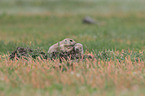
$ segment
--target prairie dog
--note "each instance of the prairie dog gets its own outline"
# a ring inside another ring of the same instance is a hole
[[[69,52],[73,50],[73,47],[76,43],[73,39],[67,38],[53,45],[49,48],[48,53],[51,54],[57,52],[61,52],[59,51],[64,52]]]
[[[83,45],[81,43],[77,43],[74,45],[74,49],[76,57],[80,57],[83,56]]]

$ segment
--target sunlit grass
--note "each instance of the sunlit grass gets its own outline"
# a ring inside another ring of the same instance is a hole
[[[21,88],[17,94],[20,95],[27,87],[34,90],[39,90],[43,95],[50,94],[54,96],[59,94],[65,95],[69,94],[70,96],[73,92],[77,92],[72,94],[77,95],[78,95],[95,94],[101,95],[104,94],[112,96],[110,95],[128,94],[132,95],[134,94],[139,95],[143,95],[144,93],[144,83],[145,85],[144,76],[144,67],[145,69],[144,63],[145,65],[144,59],[137,58],[137,62],[135,58],[134,59],[134,60],[131,59],[131,55],[126,55],[125,59],[120,61],[116,58],[113,60],[105,59],[107,60],[101,59],[97,59],[97,58],[92,60],[86,59],[86,61],[79,60],[81,61],[79,62],[69,61],[65,61],[61,63],[57,60],[52,61],[48,59],[49,60],[43,60],[39,59],[34,61],[30,58],[28,61],[24,59],[16,60],[12,61],[12,60],[7,59],[7,55],[5,56],[1,56],[0,59],[0,85],[9,85],[6,90],[4,87],[5,91],[1,91],[1,94],[6,94],[9,90],[9,88],[15,88],[10,90],[13,92],[8,94],[12,95],[16,87],[18,92],[18,88]],[[32,92],[29,90],[25,93],[23,94],[28,94]],[[119,54],[119,52],[114,50],[114,54]],[[42,89],[47,90],[46,92],[43,92]],[[33,94],[37,94],[38,96],[38,93],[33,93],[32,91]],[[113,91],[109,92],[111,91],[109,90],[115,90]],[[83,93],[84,90],[86,94]],[[127,52],[131,52],[130,50]],[[121,52],[124,53],[124,51]],[[143,54],[143,52],[140,53]],[[132,92],[134,93],[129,93]]]

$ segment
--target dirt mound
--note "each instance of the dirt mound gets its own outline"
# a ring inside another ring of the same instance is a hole
[[[9,57],[10,59],[14,59],[16,55],[17,58],[25,57],[26,58],[31,56],[31,57],[35,59],[39,56],[45,59],[47,59],[48,58],[46,54],[42,51],[38,49],[33,50],[29,48],[20,47],[16,47],[18,48],[12,52]]]
[[[89,58],[87,59],[92,59],[92,57],[88,55],[78,56],[77,56],[75,51],[74,50],[68,53],[69,52],[55,52],[52,54],[47,54],[39,49],[33,49],[21,47],[17,47],[17,49],[12,52],[9,56],[9,58],[13,60],[16,56],[17,58],[18,59],[23,57],[27,59],[29,57],[31,57],[35,59],[38,57],[41,57],[43,59],[48,59],[48,58],[52,60],[57,59],[59,58],[61,62],[63,60],[61,59],[68,60],[82,59],[83,58],[84,59]]]

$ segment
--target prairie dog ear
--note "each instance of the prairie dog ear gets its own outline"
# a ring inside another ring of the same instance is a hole
[[[66,39],[64,43],[67,44],[67,40]]]

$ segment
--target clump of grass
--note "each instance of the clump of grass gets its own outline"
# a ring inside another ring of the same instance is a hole
[[[106,50],[96,53],[96,58],[98,58],[102,60],[113,60],[118,59],[120,61],[125,60],[125,58],[128,58],[128,55],[134,63],[135,60],[137,63],[138,59],[144,60],[145,56],[145,52],[143,51],[136,51],[128,49],[129,50],[122,50],[121,52],[119,51],[113,51],[107,50],[109,51]]]

